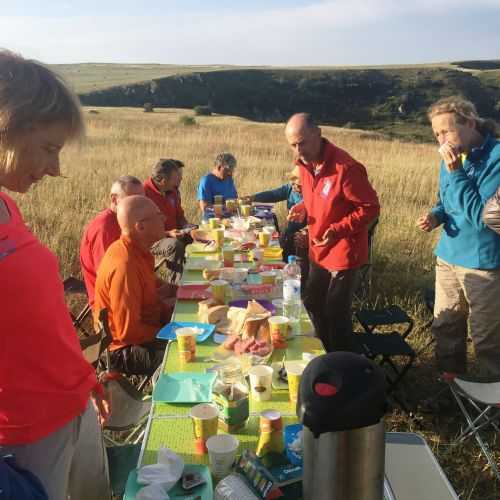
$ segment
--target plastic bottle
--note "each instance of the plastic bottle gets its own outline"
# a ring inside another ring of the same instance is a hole
[[[301,298],[301,269],[297,262],[297,257],[291,254],[288,258],[288,263],[283,270],[283,315],[289,318],[291,326],[293,332],[297,333],[300,325],[300,316],[302,307]]]

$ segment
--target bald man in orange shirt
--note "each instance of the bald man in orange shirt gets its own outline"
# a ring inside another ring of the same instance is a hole
[[[109,325],[113,339],[110,347],[112,368],[128,374],[152,374],[162,362],[165,344],[155,340],[158,330],[170,320],[175,300],[176,286],[164,283],[155,276],[154,269],[154,258],[150,251],[152,244],[164,237],[164,216],[154,202],[144,196],[134,195],[123,199],[117,208],[117,217],[121,230],[121,238],[110,245],[102,260],[97,273],[94,309],[94,320],[97,325],[99,313],[105,307],[108,311]]]

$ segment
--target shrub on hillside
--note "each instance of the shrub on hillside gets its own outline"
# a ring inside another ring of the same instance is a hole
[[[207,105],[198,105],[193,108],[195,115],[200,116],[211,116],[212,114],[212,110],[211,106]]]
[[[144,111],[145,112],[153,112],[154,110],[153,104],[148,102],[143,105]]]
[[[179,121],[182,125],[187,126],[192,126],[197,124],[197,123],[194,117],[186,115],[182,115],[181,117],[180,115]]]

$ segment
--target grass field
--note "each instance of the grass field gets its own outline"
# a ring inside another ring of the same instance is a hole
[[[196,222],[200,219],[194,196],[198,180],[209,168],[216,154],[222,151],[231,151],[237,157],[236,182],[240,195],[248,194],[282,184],[290,168],[292,158],[283,136],[283,124],[260,124],[233,117],[196,117],[197,125],[187,126],[179,124],[179,117],[189,112],[162,108],[148,115],[136,109],[116,109],[100,108],[97,115],[87,113],[88,132],[85,144],[68,146],[62,155],[62,172],[68,178],[46,179],[27,195],[17,198],[25,218],[34,231],[59,256],[62,276],[79,274],[78,247],[84,224],[107,205],[108,192],[112,181],[119,175],[132,174],[144,179],[149,173],[153,162],[160,157],[179,158],[185,163],[184,180],[181,188],[184,207],[189,221]],[[437,185],[437,147],[433,144],[415,144],[383,140],[374,133],[325,127],[322,133],[365,165],[381,200],[382,214],[375,238],[373,270],[374,281],[373,298],[378,305],[393,303],[401,305],[416,321],[416,327],[410,338],[416,349],[422,348],[429,339],[429,332],[423,327],[429,318],[421,299],[421,290],[433,282],[433,263],[432,250],[439,235],[419,233],[415,227],[415,219],[434,204]],[[475,443],[455,449],[449,444],[460,428],[456,414],[430,417],[417,411],[413,419],[395,409],[386,420],[389,429],[420,432],[426,437],[447,474],[462,499],[492,499],[500,497],[500,486],[493,480]],[[410,373],[402,395],[415,402],[432,395],[437,388],[432,353],[430,349],[419,356],[416,366]],[[285,213],[281,206],[278,213],[282,219]]]

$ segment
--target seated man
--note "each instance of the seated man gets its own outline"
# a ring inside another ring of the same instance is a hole
[[[198,188],[197,198],[203,215],[206,208],[214,205],[216,195],[222,195],[224,200],[231,199],[236,199],[238,195],[233,179],[233,174],[237,163],[235,157],[229,153],[220,153],[216,158],[211,172],[201,178]]]
[[[95,292],[94,321],[97,326],[99,313],[105,307],[108,311],[109,326],[113,340],[110,346],[112,368],[127,374],[140,374],[151,375],[162,362],[165,345],[154,340],[158,330],[170,320],[175,298],[175,286],[163,283],[156,278],[154,271],[154,259],[150,251],[152,244],[164,236],[164,215],[150,199],[144,196],[129,196],[118,204],[117,216],[121,231],[120,239],[111,244],[104,256],[98,269]]]
[[[182,178],[182,171],[183,163],[174,159],[160,159],[153,167],[151,176],[144,183],[144,194],[155,203],[165,216],[165,229],[166,237],[156,243],[152,250],[154,255],[165,259],[167,268],[166,281],[173,284],[177,284],[182,274],[186,245],[192,241],[187,233],[181,230],[189,225],[185,217],[181,202],[181,198],[179,189]]]
[[[80,262],[83,276],[88,296],[90,306],[93,307],[94,299],[94,293],[97,270],[107,248],[120,237],[120,228],[118,224],[116,213],[117,209],[117,204],[124,198],[131,195],[141,195],[145,193],[140,180],[132,176],[126,175],[118,178],[111,186],[110,201],[109,207],[101,212],[93,219],[89,222],[84,231],[80,246]]]
[[[302,202],[301,186],[298,167],[297,165],[290,173],[289,178],[290,182],[272,190],[263,191],[245,198],[250,202],[273,203],[287,201],[287,210],[289,210],[295,205]],[[280,237],[280,243],[283,249],[283,258],[286,263],[289,255],[297,255],[303,252],[301,247],[296,247],[296,237],[299,238],[297,232],[305,228],[307,224],[307,221],[299,222],[289,221],[287,226]],[[307,250],[304,256],[307,257]]]

